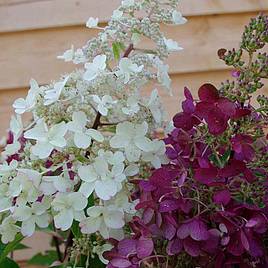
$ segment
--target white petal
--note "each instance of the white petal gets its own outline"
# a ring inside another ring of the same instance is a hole
[[[21,227],[21,232],[23,235],[28,237],[33,235],[33,234],[35,230],[35,222],[34,217],[32,217],[26,221],[23,221]]]
[[[87,123],[87,117],[85,113],[81,111],[77,112],[74,112],[72,116],[72,121],[74,121],[74,122],[82,127],[85,127]]]
[[[71,190],[73,185],[72,186],[72,181],[68,178],[67,180],[64,176],[60,175],[61,176],[52,176],[54,177],[53,184],[56,190],[60,192],[67,192]]]
[[[129,141],[129,139],[124,137],[125,136],[118,135],[113,136],[110,140],[110,146],[113,148],[123,148],[127,146]]]
[[[149,138],[142,136],[140,137],[136,137],[134,141],[135,144],[139,149],[144,151],[147,152],[151,150],[151,140]]]
[[[10,209],[12,207],[12,203],[10,199],[5,197],[1,197],[0,202],[0,213]]]
[[[68,129],[67,124],[65,122],[61,122],[61,123],[55,125],[51,127],[51,129],[49,131],[49,139],[53,140],[54,139],[60,137],[60,138],[64,136],[66,133]]]
[[[123,212],[115,210],[107,210],[104,215],[104,221],[106,225],[110,228],[114,229],[118,229],[123,227],[125,223],[123,219],[124,214],[123,213]]]
[[[18,114],[22,114],[26,111],[27,107],[26,101],[22,98],[20,98],[16,100],[15,101],[13,105],[13,108],[15,108],[15,112]]]
[[[30,218],[32,214],[32,211],[30,207],[26,206],[20,206],[15,208],[14,213],[13,215],[15,219],[20,221],[24,221]]]
[[[80,132],[76,132],[74,135],[74,141],[75,145],[79,148],[85,149],[89,147],[91,143],[91,137],[88,135],[84,133]]]
[[[104,138],[102,134],[98,131],[94,129],[88,129],[86,133],[89,135],[95,140],[99,142],[103,142],[104,140]]]
[[[70,209],[65,209],[63,210],[55,216],[54,215],[54,220],[56,228],[60,229],[64,231],[68,230],[72,226],[73,218],[74,218],[73,211]]]
[[[95,187],[95,183],[83,182],[80,187],[79,189],[79,193],[80,191],[84,196],[88,198],[92,193],[93,192]]]
[[[90,28],[94,28],[97,27],[99,19],[97,18],[90,17],[87,22],[86,25],[86,27]]]
[[[108,200],[112,198],[117,192],[117,187],[114,181],[112,180],[106,180],[104,181],[97,181],[95,184],[95,190],[96,194],[100,199],[104,200]]]
[[[64,139],[66,138],[60,137],[57,137],[53,138],[53,140],[50,140],[50,144],[56,147],[58,147],[62,148],[66,146],[67,144],[66,140]]]
[[[89,207],[87,210],[87,212],[88,216],[93,217],[95,218],[100,216],[103,212],[104,207],[100,206],[92,206],[94,207]]]
[[[54,148],[53,146],[46,142],[37,142],[36,145],[32,146],[32,153],[37,156],[41,159],[44,159],[48,157],[52,152]]]
[[[24,133],[24,137],[27,139],[42,140],[44,140],[46,138],[47,134],[47,127],[43,120],[40,120],[33,128],[29,130]]]
[[[71,200],[72,207],[77,211],[83,210],[87,205],[87,199],[82,193],[78,192],[73,192],[68,195],[69,200]]]
[[[88,67],[88,70],[84,73],[83,78],[87,81],[91,81],[95,79],[97,77],[98,73],[96,71],[92,70],[91,71]]]
[[[125,148],[125,151],[127,160],[131,162],[135,162],[139,160],[141,153],[140,149],[139,149],[134,145],[131,144],[129,145]]]
[[[106,68],[106,64],[107,56],[103,54],[104,55],[99,55],[94,58],[93,63],[94,65],[98,67],[99,70],[104,70]]]
[[[57,190],[54,186],[53,182],[52,181],[48,181],[44,180],[44,177],[43,180],[40,185],[40,187],[39,187],[43,194],[46,195],[50,195],[54,194]]]
[[[132,165],[127,166],[125,170],[125,172],[126,176],[134,176],[138,174],[139,170],[139,166],[135,164],[130,164]]]
[[[104,158],[102,159],[103,158],[99,158],[93,163],[95,164],[93,164],[96,171],[98,175],[105,176],[106,176],[107,173],[109,169],[108,168],[108,164]]]
[[[80,225],[81,231],[82,233],[87,234],[96,233],[98,231],[101,224],[101,218],[88,218],[80,222],[79,227]]]
[[[48,227],[50,220],[50,218],[48,214],[47,213],[43,213],[45,214],[40,215],[37,217],[36,218],[36,223],[40,228],[44,228]]]
[[[78,174],[81,179],[82,180],[86,182],[94,182],[98,177],[98,176],[92,166],[80,166],[78,169]]]
[[[108,239],[110,237],[109,232],[109,230],[104,222],[102,220],[100,227],[99,226],[99,231],[102,236],[104,239]]]

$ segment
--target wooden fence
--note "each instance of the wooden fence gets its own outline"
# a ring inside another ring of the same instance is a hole
[[[101,23],[106,23],[114,8],[118,6],[120,0],[0,0],[0,123],[0,136],[4,135],[7,128],[12,109],[11,105],[15,99],[25,95],[30,78],[35,78],[41,85],[58,78],[60,74],[73,70],[75,66],[56,59],[57,55],[70,48],[72,44],[76,47],[81,47],[89,39],[96,34],[96,31],[85,28],[85,21],[91,16],[100,18]],[[237,47],[244,26],[251,17],[255,16],[260,12],[268,11],[268,0],[181,0],[181,11],[188,18],[189,22],[183,26],[173,27],[166,27],[167,35],[176,40],[184,47],[184,51],[177,54],[167,61],[171,66],[171,71],[175,96],[171,98],[163,93],[163,98],[170,114],[174,113],[179,109],[183,88],[186,85],[196,91],[203,82],[212,82],[218,84],[228,78],[230,71],[217,57],[217,50],[223,47],[228,48]],[[36,237],[29,243],[34,244],[37,249],[42,245],[42,238]],[[17,256],[21,258],[27,258],[26,252]]]

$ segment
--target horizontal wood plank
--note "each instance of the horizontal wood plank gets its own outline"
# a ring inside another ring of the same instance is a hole
[[[58,78],[60,74],[70,71],[77,67],[70,63],[66,63],[55,58],[73,44],[76,48],[84,45],[86,41],[96,34],[96,30],[93,30],[78,26],[76,27],[70,27],[12,33],[8,33],[0,35],[0,64],[5,67],[0,71],[0,89],[17,88],[27,87],[31,77],[35,78],[40,84],[44,84],[50,81]],[[256,13],[248,14],[193,17],[188,23],[182,26],[174,27],[165,26],[163,30],[167,32],[167,36],[176,40],[184,47],[183,51],[175,54],[169,59],[170,69],[171,73],[182,73],[219,70],[226,69],[224,63],[217,58],[217,49],[224,47],[229,48],[236,47],[240,41],[240,37],[244,26]],[[145,41],[142,46],[149,46],[149,43]]]
[[[221,82],[226,80],[230,78],[230,71],[223,71],[203,72],[197,73],[177,74],[171,76],[173,83],[172,85],[173,89],[174,96],[170,97],[165,91],[159,88],[159,92],[161,96],[163,102],[170,116],[170,117],[180,110],[181,101],[183,100],[183,90],[185,86],[192,90],[195,96],[197,96],[197,92],[199,87],[204,83],[212,83],[219,87]],[[9,122],[11,114],[13,114],[12,104],[14,100],[20,97],[24,97],[26,95],[27,89],[15,89],[11,90],[1,90],[0,93],[0,137],[6,136],[6,130],[9,126]],[[266,89],[262,91],[262,94],[268,94],[268,83],[266,83]],[[148,87],[145,93],[147,96],[153,87]],[[25,120],[29,120],[29,116],[26,115]]]
[[[102,1],[96,0],[23,0],[4,0],[4,2],[0,4],[0,32],[28,30],[42,28],[80,25],[85,24],[86,20],[91,16],[95,17],[99,17],[101,22],[106,22],[110,17],[114,9],[117,8],[121,1],[117,0]],[[248,12],[258,12],[268,10],[268,1],[264,0],[199,0],[199,3],[195,0],[182,0],[179,7],[185,16],[190,16],[209,15]]]

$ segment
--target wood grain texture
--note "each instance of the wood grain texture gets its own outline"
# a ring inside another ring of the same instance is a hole
[[[193,91],[196,97],[198,88],[204,83],[212,83],[219,87],[221,82],[226,80],[230,78],[230,71],[225,70],[221,71],[203,72],[171,75],[172,80],[173,96],[171,97],[163,90],[159,87],[159,92],[166,109],[171,117],[173,115],[180,109],[181,102],[183,99],[183,90],[185,86],[189,87]],[[25,87],[24,89],[2,90],[0,92],[0,137],[6,135],[6,130],[9,126],[10,117],[13,112],[12,104],[14,100],[20,97],[24,97],[27,93],[27,89]],[[145,90],[145,95],[148,95],[152,88],[152,86],[148,86]],[[268,95],[268,82],[265,88],[267,89],[262,92]],[[26,120],[30,118],[26,113]]]
[[[106,22],[110,17],[113,11],[119,4],[121,0],[109,0],[108,5],[106,0],[47,0],[4,0],[4,2],[0,4],[0,32],[17,31],[41,28],[81,25],[85,23],[89,16],[99,17],[101,22]],[[268,9],[268,1],[264,0],[182,0],[180,6],[181,10],[185,16],[192,16],[209,15],[247,12],[264,11]]]
[[[98,17],[103,24],[108,21],[113,9],[117,7],[121,0],[0,0],[0,64],[1,68],[0,77],[0,137],[6,134],[11,114],[13,113],[12,104],[16,98],[26,96],[28,82],[32,76],[41,84],[47,83],[52,80],[58,79],[61,74],[73,70],[76,66],[56,59],[56,57],[71,46],[80,47],[89,39],[96,34],[96,31],[87,29],[83,26],[89,16]],[[166,34],[171,38],[176,40],[186,49],[182,52],[174,55],[168,62],[171,66],[174,97],[168,96],[163,90],[159,89],[160,94],[170,117],[180,110],[180,106],[183,99],[183,87],[188,86],[197,96],[197,91],[200,85],[206,82],[218,84],[229,77],[230,73],[216,55],[217,50],[222,47],[231,48],[238,45],[244,24],[248,23],[250,17],[254,16],[261,11],[268,11],[268,0],[181,0],[181,10],[185,16],[189,18],[189,22],[185,25],[180,27],[170,27]],[[33,249],[15,253],[15,258],[21,260],[29,259],[33,254],[49,248],[49,238],[45,235],[36,234],[25,242]],[[24,262],[20,264],[22,268],[38,268],[31,267]],[[263,91],[263,93],[268,94],[268,84]],[[149,94],[150,87],[145,90],[145,94]],[[145,41],[142,46],[149,46]],[[25,120],[30,118],[26,113]]]
[[[90,38],[96,34],[96,30],[93,30],[78,26],[76,27],[70,27],[32,31],[0,34],[0,64],[5,67],[0,71],[0,89],[18,88],[27,87],[29,80],[33,77],[41,84],[47,83],[54,79],[58,79],[60,74],[73,70],[76,66],[70,63],[66,63],[55,58],[74,44],[75,47],[82,47]],[[229,48],[235,47],[239,42],[243,27],[255,13],[246,14],[194,17],[186,24],[182,26],[170,27],[164,26],[167,36],[176,40],[184,47],[184,51],[174,54],[168,61],[171,73],[189,73],[203,71],[221,70],[226,69],[224,63],[217,58],[217,50],[222,47]],[[149,43],[145,41],[142,46],[148,47]]]

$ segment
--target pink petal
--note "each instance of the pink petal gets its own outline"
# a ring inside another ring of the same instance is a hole
[[[138,258],[142,259],[151,255],[152,251],[153,253],[154,245],[152,239],[146,238],[141,237],[137,242],[137,254]]]
[[[181,252],[183,245],[181,241],[182,240],[180,240],[176,238],[176,239],[169,241],[167,247],[167,254],[171,256],[172,255],[179,254]]]
[[[189,255],[193,257],[197,257],[201,252],[199,245],[194,240],[190,239],[187,239],[183,241],[183,245],[185,250]]]
[[[189,222],[190,235],[192,238],[193,239],[197,241],[206,240],[209,238],[209,234],[205,225],[201,220],[195,219],[190,223]]]
[[[120,258],[115,258],[111,260],[110,263],[115,267],[122,268],[126,268],[132,265],[131,262],[126,259]]]
[[[218,100],[219,96],[218,89],[217,91],[216,87],[211,84],[204,84],[199,88],[198,95],[201,101],[212,102],[214,102]]]
[[[221,204],[226,205],[230,202],[231,198],[231,196],[229,190],[221,190],[223,191],[219,191],[215,193],[213,197],[213,201],[217,204]]]

